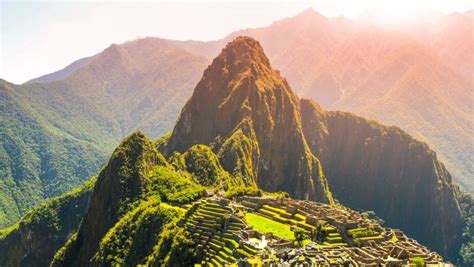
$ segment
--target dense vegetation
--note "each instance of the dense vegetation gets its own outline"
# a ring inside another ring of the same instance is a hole
[[[0,80],[0,120],[2,124],[0,131],[0,228],[11,225],[35,205],[46,198],[56,196],[80,184],[86,179],[97,173],[106,162],[107,158],[123,136],[137,129],[145,130],[155,138],[171,129],[181,106],[189,95],[206,62],[203,58],[190,54],[167,41],[154,38],[148,38],[120,45],[113,45],[67,72],[67,75],[58,74],[59,80],[52,76],[46,79],[39,79],[23,85],[16,85]]]
[[[182,159],[185,163],[186,157],[179,159],[180,155],[175,155],[171,164],[158,152],[154,143],[140,131],[126,138],[114,152],[108,164],[101,173],[91,198],[91,209],[87,212],[77,234],[57,253],[54,259],[54,264],[59,266],[80,265],[84,264],[91,259],[98,264],[112,265],[117,264],[134,265],[147,262],[147,256],[156,253],[171,253],[168,260],[173,260],[175,247],[174,243],[184,241],[178,238],[171,240],[166,240],[166,233],[179,230],[171,228],[183,213],[182,209],[171,205],[180,205],[189,203],[201,197],[205,187],[197,181],[205,182],[202,175],[186,171],[187,166],[179,163]],[[207,157],[196,161],[195,166],[201,164],[213,171],[216,163],[212,158]],[[209,151],[202,146],[199,151]],[[96,225],[97,220],[102,224]],[[149,261],[154,261],[153,256]]]
[[[52,259],[56,250],[60,248],[77,229],[86,211],[89,198],[96,180],[95,178],[87,181],[81,186],[63,195],[46,201],[26,214],[20,221],[6,229],[0,230],[0,265],[11,266],[47,266]]]
[[[179,204],[189,203],[201,197],[205,187],[193,181],[190,175],[176,170],[168,166],[158,166],[154,168],[150,177],[151,185],[148,194],[153,195],[158,195],[162,201]]]
[[[112,265],[122,265],[131,266],[144,261],[147,256],[152,252],[154,246],[160,239],[164,226],[171,221],[176,221],[183,212],[180,208],[176,208],[159,202],[156,198],[138,203],[136,208],[125,214],[107,233],[101,240],[98,251],[93,260],[99,263],[106,263]]]
[[[71,129],[65,119],[46,111],[40,113],[35,110],[39,106],[31,104],[30,100],[22,97],[23,92],[14,85],[0,81],[0,120],[2,124],[0,131],[0,228],[11,225],[35,205],[46,198],[58,195],[78,185],[88,178],[97,173],[106,158],[107,152],[106,146],[102,146],[89,142],[90,133],[84,132],[76,134],[70,134]],[[91,124],[82,124],[85,129],[95,128]],[[95,134],[100,139],[100,131]],[[111,144],[104,140],[103,144]],[[45,120],[45,116],[51,120]]]
[[[460,249],[459,255],[460,255],[459,263],[465,266],[474,266],[474,200],[472,195],[465,193],[459,192],[459,197],[458,195],[460,205],[462,210],[464,214],[464,221],[463,236],[462,245]]]

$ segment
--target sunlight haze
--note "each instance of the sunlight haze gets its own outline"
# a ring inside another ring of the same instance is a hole
[[[213,40],[222,38],[234,31],[244,28],[268,26],[274,21],[295,15],[311,7],[318,12],[326,16],[343,16],[354,19],[369,11],[377,21],[395,23],[399,18],[406,19],[425,12],[463,12],[473,7],[470,1],[386,1],[364,0],[362,1],[265,1],[253,4],[249,1],[237,2],[226,1],[220,2],[137,2],[72,2],[62,1],[40,2],[29,2],[23,1],[15,2],[1,1],[0,6],[1,13],[0,20],[1,31],[0,36],[0,78],[16,83],[22,83],[28,80],[60,69],[78,59],[98,53],[113,43],[120,43],[142,37],[153,36],[181,40]]]

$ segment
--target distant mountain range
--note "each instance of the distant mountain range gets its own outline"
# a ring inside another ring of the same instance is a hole
[[[202,197],[205,190],[222,191],[227,198],[245,195],[274,194],[325,203],[337,209],[347,206],[357,209],[372,210],[391,226],[400,228],[411,236],[451,261],[457,259],[462,242],[463,214],[457,200],[457,192],[449,173],[428,145],[413,138],[397,127],[388,127],[346,112],[325,111],[313,100],[301,99],[294,93],[286,79],[272,67],[259,42],[250,37],[239,36],[228,44],[206,69],[191,96],[182,109],[172,132],[154,142],[141,132],[132,133],[116,148],[108,163],[94,180],[63,196],[47,203],[30,213],[16,225],[0,233],[0,247],[9,253],[0,257],[0,264],[27,265],[37,261],[54,266],[88,266],[149,264],[153,266],[193,265],[205,259],[200,251],[204,249],[184,223],[195,210],[194,202]],[[217,212],[198,213],[203,225],[213,225],[209,218]],[[225,221],[215,227],[225,228]],[[22,241],[32,236],[31,242]]]
[[[418,139],[428,142],[439,155],[459,184],[468,191],[474,192],[474,168],[472,164],[474,152],[474,112],[474,40],[465,36],[472,36],[474,29],[474,11],[447,15],[437,14],[420,18],[414,25],[396,29],[377,25],[369,16],[358,21],[350,20],[343,17],[327,18],[310,9],[294,17],[280,20],[267,27],[237,31],[220,40],[208,42],[188,41],[168,41],[195,55],[203,56],[209,60],[214,57],[225,44],[238,35],[246,35],[254,37],[262,43],[275,67],[286,74],[296,93],[300,96],[317,100],[324,107],[334,110],[346,110],[391,125],[400,126]],[[57,73],[41,77],[36,81],[59,79],[91,59],[86,58]],[[158,42],[163,40],[149,38]]]
[[[299,96],[314,99],[327,109],[342,109],[402,128],[415,137],[428,143],[438,154],[458,183],[470,192],[474,192],[473,145],[473,40],[465,37],[473,34],[473,12],[438,16],[418,22],[417,27],[397,30],[378,26],[368,20],[354,21],[343,18],[327,18],[310,9],[295,17],[281,20],[268,27],[238,31],[221,40],[209,42],[164,40],[159,38],[147,38],[111,46],[99,54],[79,60],[62,70],[32,80],[23,85],[15,85],[4,81],[0,82],[2,118],[8,125],[0,130],[2,135],[1,143],[0,226],[10,225],[42,199],[60,194],[77,185],[97,172],[120,139],[134,130],[143,130],[155,139],[171,130],[182,106],[190,96],[205,67],[226,43],[238,35],[249,35],[260,41],[273,65],[284,73],[292,87]]]

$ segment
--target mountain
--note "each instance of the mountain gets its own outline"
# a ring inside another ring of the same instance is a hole
[[[310,9],[294,17],[278,21],[267,27],[242,30],[214,42],[176,41],[154,38],[146,38],[111,46],[99,54],[76,61],[62,70],[34,79],[23,85],[1,82],[3,108],[2,119],[10,126],[3,128],[0,158],[2,157],[0,197],[0,227],[13,224],[19,217],[41,200],[64,192],[91,176],[98,170],[119,140],[129,132],[140,129],[155,138],[171,130],[181,107],[192,93],[193,85],[198,81],[202,70],[227,42],[242,34],[256,37],[264,46],[270,59],[276,67],[286,74],[296,93],[300,96],[315,99],[328,109],[345,110],[390,125],[398,125],[417,139],[427,142],[443,161],[455,180],[465,190],[473,192],[473,126],[472,61],[472,39],[466,38],[472,31],[472,12],[423,17],[409,27],[395,29],[378,25],[374,21],[327,18]],[[82,162],[79,169],[74,166],[77,161]],[[27,137],[29,131],[36,134]]]
[[[415,139],[396,127],[387,127],[346,112],[327,112],[314,116],[320,110],[313,101],[305,101],[303,108],[303,122],[305,133],[312,150],[321,161],[328,181],[335,198],[345,205],[360,210],[372,210],[385,221],[388,226],[402,229],[417,240],[451,259],[455,259],[461,243],[461,235],[463,224],[463,216],[456,198],[456,189],[452,182],[451,176],[442,163],[438,161],[436,154],[426,144]]]
[[[98,171],[114,147],[124,135],[137,129],[143,129],[156,138],[171,129],[181,105],[186,100],[206,63],[205,59],[188,53],[167,41],[156,38],[148,38],[109,47],[99,54],[75,63],[58,73],[33,80],[23,85],[16,85],[0,80],[1,110],[1,120],[6,124],[1,130],[0,155],[2,159],[0,169],[0,227],[11,225],[35,205],[46,198],[56,196],[78,185]]]
[[[303,134],[299,111],[299,100],[279,73],[271,68],[269,61],[263,53],[263,49],[255,40],[244,37],[239,37],[229,43],[206,71],[183,110],[165,149],[167,156],[176,151],[183,152],[197,144],[211,144],[214,151],[218,154],[225,169],[236,176],[250,176],[251,180],[243,183],[257,183],[259,187],[267,191],[285,191],[298,198],[305,198],[327,203],[333,203],[320,162],[310,151]]]
[[[96,173],[119,140],[126,134],[140,128],[155,138],[172,129],[180,108],[192,93],[192,88],[199,78],[202,69],[227,41],[242,33],[256,37],[262,42],[271,61],[288,76],[289,82],[300,96],[316,99],[325,107],[350,111],[390,125],[398,125],[416,138],[428,142],[463,188],[472,191],[472,71],[472,39],[466,38],[472,31],[472,13],[457,13],[420,23],[415,28],[395,30],[341,18],[328,19],[310,9],[297,16],[277,22],[268,27],[237,32],[217,42],[174,41],[155,38],[147,38],[109,47],[99,54],[74,63],[63,70],[31,81],[22,86],[0,81],[2,127],[1,151],[0,226],[11,225],[38,202],[66,191]],[[268,190],[287,190],[299,197],[306,195],[317,198],[326,181],[335,198],[354,208],[375,210],[391,226],[405,225],[403,230],[427,244],[432,242],[432,231],[450,231],[458,227],[442,228],[447,224],[459,225],[458,210],[452,200],[449,174],[435,162],[431,168],[439,171],[441,189],[435,189],[433,180],[415,179],[424,194],[431,199],[433,194],[440,194],[439,198],[423,207],[428,217],[437,218],[435,205],[450,207],[453,214],[445,215],[444,219],[433,219],[437,225],[432,229],[419,229],[395,215],[397,209],[418,212],[420,207],[402,204],[393,196],[393,202],[373,206],[372,198],[385,191],[375,187],[371,193],[348,197],[342,187],[331,188],[331,183],[340,183],[346,179],[362,179],[363,175],[342,174],[326,167],[337,161],[318,151],[323,149],[310,144],[308,129],[303,131],[305,146],[300,135],[291,138],[293,151],[316,159],[306,163],[292,161],[284,170],[276,168],[264,173],[266,164],[280,165],[290,154],[263,158],[255,149],[255,140],[262,144],[265,154],[269,151],[263,140],[293,133],[277,130],[267,132],[236,125],[237,121],[256,123],[265,128],[275,120],[276,113],[260,109],[268,118],[232,115],[232,123],[217,115],[212,125],[229,124],[218,129],[218,135],[237,133],[226,151],[213,151],[207,147],[191,146],[173,136],[173,145],[188,151],[176,155],[174,164],[181,164],[183,159],[192,165],[197,157],[214,161],[210,173],[200,173],[199,181],[210,185],[221,182],[212,173],[226,179],[239,173],[238,181],[246,185],[259,185]],[[286,176],[300,166],[308,179],[302,178],[299,185],[289,185]],[[198,140],[219,139],[215,132],[202,132],[197,135],[177,134]],[[354,165],[359,172],[366,174],[372,184],[379,175],[375,169]],[[233,110],[250,107],[259,111],[260,95],[254,103],[223,107]],[[395,179],[396,170],[386,174],[402,187],[415,170],[410,170],[408,176]],[[455,251],[439,244],[450,241],[444,233],[440,239],[435,241],[437,251]],[[280,175],[276,184],[258,178],[274,174]],[[306,128],[301,118],[299,123],[286,118],[282,119],[297,128]],[[326,142],[322,134],[330,126],[328,121],[315,136]],[[315,191],[306,191],[304,183],[315,181]],[[321,164],[325,180],[311,168]],[[394,158],[400,162],[413,156],[408,153]],[[199,168],[184,166],[186,170],[197,175]],[[280,111],[287,116],[295,112],[291,107]],[[397,145],[404,146],[412,139],[404,137]],[[422,154],[433,154],[429,148],[419,148]],[[359,138],[352,145],[365,148]],[[280,152],[287,144],[275,142]],[[416,163],[432,161],[428,155]],[[416,193],[402,189],[411,199]],[[245,150],[234,144],[238,141],[245,144]],[[383,129],[373,134],[383,135],[389,130]],[[271,83],[279,84],[279,78],[272,77]],[[301,106],[290,95],[292,105]],[[235,163],[243,154],[248,158]],[[332,117],[323,112],[322,118]],[[244,84],[238,91],[246,91]],[[195,130],[202,131],[198,124]]]
[[[356,209],[373,210],[390,225],[401,228],[417,239],[445,255],[453,256],[460,243],[459,239],[462,226],[462,217],[455,195],[450,174],[437,159],[436,155],[427,145],[416,140],[397,128],[383,126],[355,116],[349,113],[327,112],[313,102],[299,99],[291,90],[288,84],[277,72],[272,70],[262,48],[255,40],[245,37],[236,37],[221,53],[206,71],[183,110],[166,147],[165,155],[175,151],[183,151],[195,144],[210,144],[222,158],[223,166],[233,174],[236,167],[249,166],[248,173],[255,173],[257,183],[262,189],[270,191],[286,191],[293,197],[311,199],[321,201],[317,194],[305,191],[315,186],[332,192],[343,204]],[[300,165],[299,160],[314,159],[317,163],[307,168],[315,170],[320,174],[308,182],[301,178],[301,174],[308,177],[306,165]],[[247,163],[238,165],[226,164],[228,147],[231,147],[232,162],[236,162],[236,143],[245,148],[239,151]],[[246,155],[240,151],[259,151]]]
[[[147,263],[153,265],[191,264],[202,258],[204,246],[197,246],[193,228],[186,221],[204,200],[196,201],[205,193],[224,190],[222,203],[239,196],[268,194],[261,191],[282,191],[294,198],[315,200],[329,204],[328,212],[334,212],[345,207],[335,203],[335,199],[355,209],[373,210],[390,226],[399,227],[421,242],[449,259],[455,259],[461,243],[461,232],[464,222],[449,173],[426,143],[418,141],[396,127],[387,127],[345,112],[326,111],[312,100],[299,99],[279,72],[272,68],[259,43],[250,37],[238,37],[227,45],[204,72],[191,97],[184,107],[172,133],[161,138],[154,143],[141,132],[135,133],[125,139],[115,150],[108,164],[99,174],[90,197],[90,202],[79,228],[59,251],[47,248],[45,254],[50,258],[55,253],[52,266],[70,266]],[[207,218],[227,212],[213,204],[192,218]],[[2,235],[5,241],[15,235],[25,236],[13,229]],[[266,212],[277,219],[281,210],[270,207]],[[202,221],[202,227],[214,227],[211,221]],[[384,241],[397,243],[397,239],[387,235]],[[365,230],[364,236],[381,237]],[[236,250],[235,255],[246,255]],[[355,244],[353,239],[347,239],[351,244]],[[380,229],[375,225],[370,229]]]
[[[183,213],[181,208],[175,207],[160,203],[160,200],[172,199],[178,202],[188,202],[200,197],[203,188],[199,186],[186,174],[176,172],[156,149],[154,143],[140,131],[126,138],[114,152],[108,164],[99,175],[90,200],[90,205],[77,232],[55,256],[52,265],[67,266],[81,266],[93,264],[98,264],[102,261],[114,262],[115,258],[101,258],[99,254],[117,251],[117,244],[124,249],[117,257],[126,256],[128,251],[138,260],[143,260],[143,256],[151,253],[162,236],[157,235],[165,230],[165,225],[170,222],[174,222]],[[177,194],[181,194],[181,198],[172,198]],[[125,239],[129,239],[128,244],[121,242]],[[139,244],[138,248],[132,244]],[[168,187],[171,191],[166,191]]]

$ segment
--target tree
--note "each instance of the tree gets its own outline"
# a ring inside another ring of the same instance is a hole
[[[374,220],[381,225],[382,225],[386,222],[384,220],[377,216],[375,212],[373,211],[363,211],[365,212],[361,212],[361,215],[366,218],[373,220]]]
[[[291,229],[294,233],[295,240],[297,241],[299,247],[303,245],[303,240],[305,240],[308,236],[308,232],[301,228],[297,227],[292,227]]]

